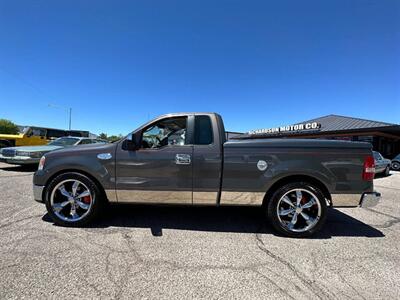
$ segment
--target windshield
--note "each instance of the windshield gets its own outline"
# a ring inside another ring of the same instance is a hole
[[[373,155],[375,159],[376,160],[380,160],[382,158],[380,154],[380,153],[373,151]]]
[[[24,127],[22,131],[23,134],[27,134],[30,128],[31,127]]]
[[[71,146],[77,143],[80,140],[77,138],[68,137],[66,138],[59,138],[49,143],[48,144],[48,145],[57,146]]]

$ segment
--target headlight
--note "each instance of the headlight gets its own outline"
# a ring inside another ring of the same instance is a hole
[[[31,158],[40,158],[43,154],[44,153],[38,152],[31,152],[30,155]]]
[[[30,157],[30,152],[26,151],[17,151],[16,154],[16,156],[21,156]]]
[[[42,156],[39,162],[38,169],[39,170],[43,170],[45,163],[45,156]]]

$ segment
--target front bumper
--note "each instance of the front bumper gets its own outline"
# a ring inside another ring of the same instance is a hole
[[[376,206],[380,200],[381,196],[382,195],[378,192],[374,192],[370,193],[364,193],[362,196],[360,203],[360,207],[364,208],[368,208]]]
[[[31,164],[38,164],[40,160],[40,158],[34,158],[23,156],[18,156],[10,157],[4,156],[0,154],[0,162],[4,162],[10,164],[22,165]]]
[[[33,190],[34,200],[39,202],[44,203],[43,197],[43,193],[45,186],[35,185],[33,185]]]

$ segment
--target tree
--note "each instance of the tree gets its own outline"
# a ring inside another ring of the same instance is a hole
[[[108,139],[108,137],[106,133],[100,133],[98,137],[101,139],[106,140]]]
[[[124,135],[118,134],[120,135],[111,135],[109,136],[108,134],[104,133],[100,133],[98,136],[98,138],[109,141],[110,142],[114,142],[119,140],[124,137],[122,136]]]
[[[5,134],[18,134],[19,130],[18,126],[14,123],[9,120],[4,119],[0,119],[0,133]]]
[[[108,141],[110,142],[114,142],[119,140],[123,137],[120,133],[117,137],[117,135],[112,135],[108,137]]]

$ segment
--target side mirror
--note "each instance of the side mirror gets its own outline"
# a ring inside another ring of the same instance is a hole
[[[140,136],[141,136],[140,132],[134,134],[130,133],[123,142],[122,144],[122,148],[123,150],[134,151],[140,148]]]

